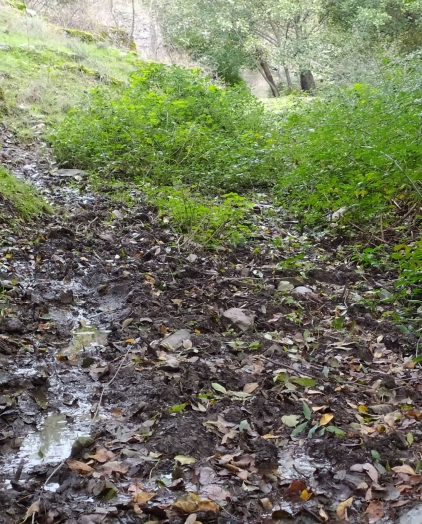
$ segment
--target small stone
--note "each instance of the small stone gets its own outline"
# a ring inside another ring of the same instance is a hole
[[[313,293],[315,292],[311,289],[307,287],[303,286],[299,286],[295,288],[294,289],[295,293],[302,294],[300,295],[305,295],[309,293]]]
[[[65,178],[69,178],[78,176],[79,177],[84,177],[88,175],[85,171],[77,169],[60,169],[56,172],[57,176],[59,176]]]
[[[223,313],[222,318],[230,324],[240,329],[244,332],[248,331],[253,329],[254,323],[255,313],[251,311],[245,309],[235,308],[231,308]]]
[[[122,213],[118,210],[117,209],[112,211],[112,215],[114,215],[118,220],[119,218],[119,220],[123,218],[123,217]]]
[[[422,520],[422,505],[419,505],[402,515],[399,521],[399,524],[421,524]]]
[[[191,333],[184,329],[183,329],[174,333],[168,337],[164,339],[159,343],[161,346],[171,350],[175,350],[182,346],[183,342],[191,339]]]
[[[2,324],[0,326],[0,332],[11,333],[22,333],[24,330],[24,325],[21,320],[20,320],[16,317],[12,317],[4,320]]]
[[[180,368],[179,361],[176,359],[170,359],[160,366],[160,370],[161,369],[165,371],[174,372],[179,370]]]
[[[198,258],[196,254],[190,254],[186,259],[187,261],[192,263],[196,261],[197,259]]]

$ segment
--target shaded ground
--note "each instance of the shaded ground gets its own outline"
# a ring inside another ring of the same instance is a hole
[[[59,171],[33,147],[22,148],[3,130],[0,160],[19,175],[34,181],[55,207],[55,214],[36,224],[24,225],[10,211],[10,222],[2,225],[0,244],[0,278],[3,287],[0,332],[0,487],[1,524],[23,522],[88,524],[160,521],[174,524],[260,522],[308,523],[338,521],[391,523],[420,500],[422,476],[416,472],[421,444],[420,412],[422,381],[413,360],[418,342],[388,322],[390,304],[383,299],[392,285],[388,275],[365,274],[348,260],[346,249],[298,236],[280,210],[257,204],[255,220],[260,232],[249,246],[204,253],[198,246],[185,245],[142,199],[132,209],[90,192],[84,173]],[[222,316],[232,307],[254,312],[254,327],[244,332]],[[169,344],[165,337],[181,330],[179,344]]]

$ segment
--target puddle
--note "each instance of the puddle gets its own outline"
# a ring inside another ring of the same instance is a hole
[[[108,332],[100,330],[95,326],[85,326],[73,332],[73,338],[69,345],[61,353],[64,355],[70,355],[74,354],[83,350],[89,346],[103,346],[107,344],[107,340]]]

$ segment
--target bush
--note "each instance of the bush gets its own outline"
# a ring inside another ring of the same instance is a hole
[[[149,63],[133,75],[130,87],[117,93],[101,87],[91,92],[85,102],[71,112],[50,137],[60,164],[89,170],[120,177],[151,179],[156,185],[172,185],[176,180],[186,184],[195,184],[202,192],[221,191],[236,191],[273,184],[279,173],[279,153],[269,116],[261,104],[244,86],[222,89],[202,77],[199,70],[190,70],[180,67]]]
[[[357,84],[352,87],[335,89],[292,113],[281,126],[284,133],[291,138],[282,147],[285,159],[283,176],[279,181],[279,197],[292,209],[303,216],[305,222],[312,224],[330,219],[332,212],[344,208],[348,211],[342,215],[342,221],[355,220],[361,223],[371,221],[382,213],[387,213],[394,206],[393,199],[400,205],[415,198],[420,191],[417,185],[422,176],[421,112],[422,90],[420,82],[421,62],[410,61],[402,67],[389,65],[385,67],[383,78],[374,86]]]

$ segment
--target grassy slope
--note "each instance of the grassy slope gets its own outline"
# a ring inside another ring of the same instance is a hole
[[[31,139],[40,128],[39,124],[47,126],[56,122],[64,116],[65,112],[80,100],[85,91],[100,83],[116,86],[127,81],[129,74],[136,69],[139,62],[136,55],[111,48],[100,47],[95,44],[86,44],[67,36],[60,30],[38,18],[31,18],[0,1],[0,123],[14,130],[23,139]],[[6,219],[4,214],[12,208],[13,212],[26,219],[50,210],[48,206],[37,192],[31,186],[16,178],[0,165],[0,219]]]
[[[6,213],[12,211],[13,214],[17,214],[24,219],[26,219],[51,211],[49,206],[32,186],[18,179],[12,175],[4,168],[0,165],[0,221],[7,220]]]
[[[33,126],[40,123],[50,124],[60,119],[67,110],[78,102],[85,91],[100,83],[115,85],[126,82],[130,73],[135,70],[139,62],[137,56],[132,53],[93,44],[85,44],[74,38],[66,36],[64,32],[36,17],[32,18],[3,4],[0,0],[0,87],[3,91],[8,110],[0,119],[24,136],[31,136],[34,132]]]

